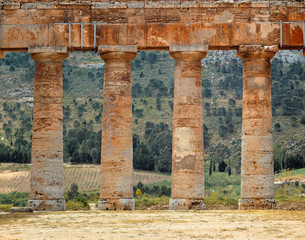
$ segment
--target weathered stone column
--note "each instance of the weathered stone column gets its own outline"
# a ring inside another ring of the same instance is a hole
[[[133,187],[133,153],[132,130],[132,101],[131,78],[131,62],[137,55],[137,46],[99,46],[100,57],[105,61],[104,85],[103,92],[103,109],[102,132],[101,174],[100,198],[98,204],[98,209],[103,210],[134,210]]]
[[[35,70],[34,93],[33,127],[32,144],[31,171],[31,179],[30,177],[31,187],[30,199],[27,206],[39,211],[45,210],[52,211],[65,211],[64,189],[63,160],[63,131],[62,122],[63,118],[62,107],[63,82],[62,71],[62,63],[69,55],[66,48],[56,47],[39,47],[29,49],[30,54],[36,62]]]
[[[202,70],[201,61],[206,55],[208,50],[207,46],[170,46],[170,56],[175,60],[174,87],[174,103],[173,126],[172,165],[172,189],[170,203],[170,209],[172,210],[185,209],[183,210],[194,209],[201,210],[205,209],[204,198],[204,170],[203,139],[203,118],[202,95]]]
[[[239,46],[238,56],[244,60],[243,69],[243,98],[242,131],[242,151],[241,174],[241,198],[239,201],[239,209],[273,209],[276,205],[274,198],[274,171],[273,148],[272,125],[271,87],[271,65],[270,61],[278,50],[278,46]]]

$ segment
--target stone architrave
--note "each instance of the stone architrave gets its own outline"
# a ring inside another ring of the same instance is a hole
[[[238,56],[243,59],[243,103],[242,126],[242,148],[241,171],[241,197],[239,201],[239,209],[273,209],[276,205],[274,198],[274,171],[273,148],[272,121],[271,88],[271,65],[270,61],[274,56],[278,50],[278,46],[264,46],[250,45],[248,46],[240,46],[238,52]]]
[[[132,129],[132,101],[131,78],[131,62],[137,55],[137,46],[99,46],[100,57],[105,61],[104,87],[103,90],[103,109],[102,132],[101,167],[101,174],[100,197],[98,204],[98,210],[134,210],[133,187],[133,152]]]
[[[174,85],[174,102],[173,125],[172,165],[172,189],[170,203],[170,210],[177,210],[181,209],[185,210],[192,209],[201,210],[205,209],[204,198],[204,162],[203,129],[202,85],[202,69],[201,60],[206,56],[208,49],[207,45],[181,46],[174,45],[170,47],[170,56],[175,60]]]
[[[63,127],[62,123],[63,117],[62,106],[63,88],[62,63],[69,55],[66,47],[34,47],[29,49],[32,58],[36,61],[35,70],[34,93],[33,127],[32,144],[31,170],[30,185],[30,200],[28,200],[28,206],[38,211],[65,211],[64,189],[63,158]]]

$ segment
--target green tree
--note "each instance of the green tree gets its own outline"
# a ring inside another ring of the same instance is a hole
[[[234,107],[235,107],[236,103],[237,102],[233,99],[231,97],[228,101],[229,106]]]
[[[149,150],[146,145],[146,144],[141,142],[136,148],[134,151],[134,156],[133,167],[136,169],[147,170],[151,171],[154,170],[154,157]]]
[[[275,132],[280,132],[281,131],[281,127],[280,123],[276,122],[278,123],[275,123],[274,128]]]
[[[301,118],[300,123],[304,124],[305,126],[305,116],[304,114]]]
[[[220,125],[218,129],[219,136],[222,138],[225,138],[227,136],[228,130],[226,126],[222,125]]]
[[[296,128],[298,124],[297,121],[297,117],[296,116],[292,116],[290,119],[291,126],[295,128],[295,126]]]
[[[68,200],[73,200],[77,197],[78,197],[79,194],[78,189],[78,185],[76,183],[72,183],[70,189],[69,191],[68,189],[68,195],[67,193],[68,197]]]

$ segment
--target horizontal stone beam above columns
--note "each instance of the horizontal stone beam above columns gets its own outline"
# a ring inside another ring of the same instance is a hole
[[[172,52],[207,52],[208,50],[208,45],[171,45],[169,49],[171,53]]]
[[[100,53],[111,52],[137,52],[137,46],[135,45],[100,45],[98,48],[98,50]]]
[[[29,53],[67,53],[68,51],[67,47],[51,46],[46,47],[40,46],[36,46],[32,47],[29,47],[28,50]]]
[[[82,25],[78,23],[71,24],[70,31],[69,28],[69,23],[43,24],[28,24],[26,19],[22,15],[18,18],[23,18],[26,24],[10,24],[15,19],[7,19],[7,24],[1,22],[0,27],[0,50],[5,51],[18,51],[27,49],[31,46],[45,46],[46,42],[49,46],[53,45],[70,47],[70,51],[95,51],[98,45],[120,46],[125,45],[135,45],[142,50],[168,50],[170,45],[202,45],[207,44],[210,50],[231,50],[236,49],[241,45],[253,45],[253,44],[265,46],[280,45],[280,25],[273,23],[245,23],[241,22],[225,23],[219,23],[195,22],[186,24],[182,22],[172,23],[142,23],[139,18],[140,23],[114,23],[105,24],[97,23],[95,28],[93,23],[87,23]],[[303,39],[303,23],[288,23],[283,25],[282,44],[281,50],[288,49],[299,49],[304,46]]]

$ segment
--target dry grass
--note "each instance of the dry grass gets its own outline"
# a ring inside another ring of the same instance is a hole
[[[77,212],[47,213],[21,214],[16,215],[8,214],[0,216],[0,233],[1,239],[69,239],[177,239],[269,239],[304,239],[305,230],[304,226],[305,220],[305,212],[299,211],[290,212],[282,211],[151,211],[117,212],[79,211]]]

